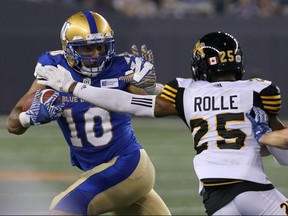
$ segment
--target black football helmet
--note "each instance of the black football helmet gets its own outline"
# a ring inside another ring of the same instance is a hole
[[[192,78],[195,80],[204,80],[211,81],[212,74],[213,75],[225,72],[235,72],[236,80],[241,80],[244,73],[244,62],[243,57],[242,50],[237,40],[230,34],[218,31],[210,33],[202,37],[196,44],[193,51],[191,62]]]

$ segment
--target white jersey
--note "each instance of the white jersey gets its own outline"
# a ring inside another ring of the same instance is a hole
[[[263,109],[271,115],[277,115],[281,105],[280,90],[269,81],[256,79],[232,82],[219,82],[195,81],[188,79],[177,78],[177,79],[166,84],[161,96],[166,98],[173,102],[179,114],[187,125],[191,132],[194,139],[194,147],[197,153],[194,159],[194,168],[199,180],[216,179],[245,180],[265,184],[271,183],[264,171],[260,153],[261,146],[257,142],[254,137],[251,123],[244,113],[249,113],[254,105]]]

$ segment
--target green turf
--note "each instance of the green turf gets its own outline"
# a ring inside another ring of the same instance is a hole
[[[155,189],[162,197],[169,207],[172,214],[177,215],[203,215],[205,214],[201,199],[198,195],[198,182],[195,176],[192,163],[194,152],[190,133],[184,124],[180,119],[173,118],[153,119],[135,118],[133,121],[134,130],[139,140],[143,145],[153,161],[156,171],[156,182]],[[75,168],[71,167],[69,159],[69,150],[61,133],[55,123],[31,128],[23,135],[19,136],[13,135],[8,133],[5,128],[5,117],[0,117],[0,173],[9,171],[18,172],[62,172],[79,174],[79,171]],[[51,200],[55,195],[68,187],[73,181],[72,179],[55,181],[39,180],[9,180],[0,178],[0,215],[17,214],[47,214],[47,210]],[[288,187],[287,182],[288,174],[287,167],[281,167],[275,163],[271,157],[266,157],[264,161],[265,170],[277,188],[288,197]]]

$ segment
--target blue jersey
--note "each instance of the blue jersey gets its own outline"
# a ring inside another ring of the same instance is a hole
[[[70,148],[71,164],[85,171],[91,169],[100,164],[107,162],[116,156],[123,155],[142,148],[136,138],[131,125],[131,116],[126,114],[121,114],[107,111],[72,95],[68,93],[61,93],[62,99],[65,104],[63,114],[57,121]],[[107,69],[95,77],[87,77],[77,72],[69,66],[61,51],[47,52],[40,56],[38,60],[42,65],[57,65],[59,64],[69,70],[75,81],[85,83],[95,87],[110,88],[125,90],[128,85],[126,82],[119,80],[119,77],[127,75],[124,73],[131,70],[131,65],[137,57],[130,55],[115,55],[111,60],[111,66]]]

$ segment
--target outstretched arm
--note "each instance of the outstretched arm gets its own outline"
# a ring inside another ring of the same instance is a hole
[[[271,154],[276,162],[277,162],[281,165],[283,165],[287,166],[288,164],[288,149],[285,147],[288,141],[287,139],[288,133],[288,128],[285,128],[284,124],[281,122],[277,116],[269,116],[269,121],[266,121],[265,124],[269,124],[269,127],[274,131],[266,135],[263,135],[263,138],[261,138],[260,142],[264,143],[266,148],[261,147],[261,154],[262,156],[266,156]],[[259,114],[261,115],[262,112],[265,112],[260,110]],[[282,148],[281,145],[285,145]],[[265,154],[262,153],[264,152]]]
[[[38,74],[45,79],[36,81],[38,84],[47,85],[59,91],[68,92],[73,94],[78,97],[96,105],[104,109],[111,111],[125,113],[129,113],[136,116],[163,117],[170,115],[177,115],[177,112],[174,106],[170,102],[159,96],[153,95],[141,95],[131,94],[126,92],[113,89],[99,88],[87,85],[82,83],[78,83],[74,81],[69,71],[62,67],[63,66],[58,65],[57,67],[51,66],[45,66],[38,69]]]
[[[69,88],[69,92],[76,96],[96,105],[104,109],[111,111],[123,113],[129,113],[136,116],[147,116],[154,117],[154,111],[156,95],[136,95],[132,94],[122,91],[112,89],[104,88],[93,87],[82,83],[73,83],[71,87]]]
[[[288,149],[288,128],[286,128],[284,129],[275,131],[265,134],[261,137],[259,141],[264,144],[274,147],[277,147],[283,149]]]

